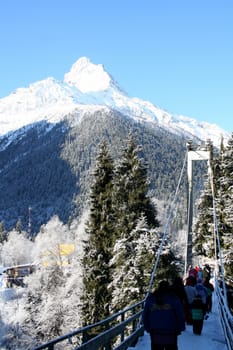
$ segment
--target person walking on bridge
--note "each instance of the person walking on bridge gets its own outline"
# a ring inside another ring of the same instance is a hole
[[[177,338],[185,328],[185,322],[184,315],[183,306],[179,298],[174,294],[167,281],[164,280],[160,282],[158,289],[155,292],[150,294],[146,300],[145,305],[143,312],[142,318],[145,329],[150,335],[151,341],[151,350],[178,350]]]

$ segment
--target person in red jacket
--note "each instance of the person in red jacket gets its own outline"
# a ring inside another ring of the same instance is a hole
[[[180,300],[172,291],[167,281],[161,281],[158,288],[155,292],[150,294],[146,300],[142,318],[145,329],[150,335],[151,339],[151,350],[178,350],[177,338],[185,328],[185,322],[184,317],[183,306]]]

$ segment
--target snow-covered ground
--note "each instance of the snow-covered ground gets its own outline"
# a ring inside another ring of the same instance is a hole
[[[213,298],[213,309],[208,318],[204,323],[202,334],[200,336],[193,334],[192,326],[186,326],[186,330],[179,336],[178,341],[178,350],[186,350],[191,348],[201,350],[227,350],[227,346],[224,337],[221,324],[217,305],[217,301],[214,293]],[[150,349],[150,339],[149,334],[145,332],[144,336],[140,338],[137,344],[134,348],[129,348],[129,350],[145,350]]]

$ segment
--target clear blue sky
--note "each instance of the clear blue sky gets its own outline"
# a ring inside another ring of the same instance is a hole
[[[0,45],[1,49],[0,70],[0,98],[4,97],[19,87],[26,87],[31,83],[51,76],[61,81],[78,57],[86,56],[95,64],[101,63],[125,91],[132,97],[138,97],[149,101],[171,113],[185,115],[203,121],[215,123],[228,131],[233,132],[233,0],[0,0]]]

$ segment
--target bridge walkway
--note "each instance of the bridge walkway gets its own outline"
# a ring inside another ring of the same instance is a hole
[[[225,340],[223,331],[220,319],[220,315],[218,310],[216,294],[214,292],[213,297],[213,310],[209,315],[208,319],[204,321],[203,330],[201,335],[195,335],[192,330],[192,326],[188,325],[187,324],[186,329],[178,338],[178,350],[186,350],[190,349],[197,350],[228,350],[227,345]],[[143,337],[139,338],[139,340],[135,347],[128,348],[128,350],[150,350],[150,339],[149,334],[145,332]]]

